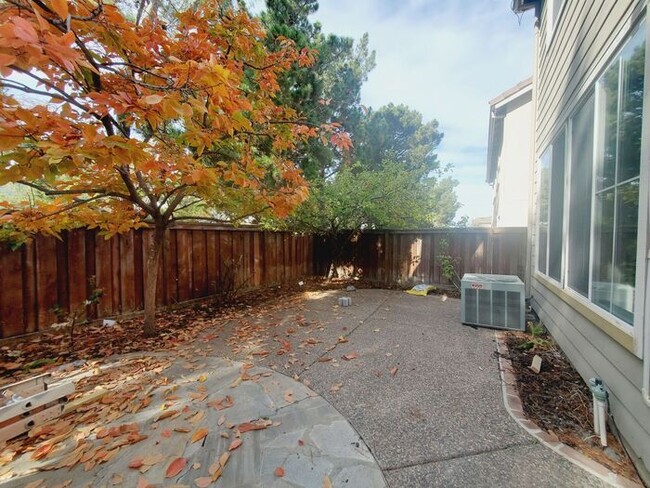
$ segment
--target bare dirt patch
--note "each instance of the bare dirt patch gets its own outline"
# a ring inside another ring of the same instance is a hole
[[[542,429],[550,434],[554,435],[562,442],[572,447],[618,474],[640,483],[638,475],[623,446],[610,431],[607,436],[608,448],[601,447],[599,439],[593,432],[592,396],[588,387],[563,352],[547,332],[538,337],[540,343],[529,349],[521,346],[532,338],[529,334],[521,332],[508,332],[506,336],[509,355],[517,381],[517,386],[524,411],[528,417]],[[539,374],[529,369],[536,354],[542,358],[542,368]]]

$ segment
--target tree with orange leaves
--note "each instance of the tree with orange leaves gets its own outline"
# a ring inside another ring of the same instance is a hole
[[[317,128],[302,122],[297,111],[277,104],[278,77],[294,65],[310,65],[316,53],[306,50],[298,51],[290,40],[280,39],[278,51],[270,52],[264,44],[265,33],[259,23],[226,0],[204,2],[200,7],[180,13],[173,31],[153,16],[139,25],[127,19],[117,8],[100,0],[4,0],[0,12],[0,186],[11,182],[33,188],[44,198],[19,205],[0,202],[0,220],[5,236],[15,239],[41,232],[57,235],[63,230],[80,226],[98,228],[107,236],[137,227],[151,227],[154,236],[146,250],[145,316],[144,333],[155,335],[155,300],[158,266],[167,227],[189,217],[182,210],[199,204],[210,210],[211,220],[232,221],[266,213],[284,216],[307,197],[308,188],[300,172],[287,156],[298,142],[317,136],[345,148],[350,140],[336,123]]]

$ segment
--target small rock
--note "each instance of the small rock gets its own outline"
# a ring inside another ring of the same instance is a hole
[[[353,285],[349,285],[346,287],[346,291],[356,291],[356,289]]]
[[[537,374],[540,373],[542,366],[542,359],[539,355],[535,355],[531,364],[530,369]]]
[[[618,453],[609,447],[605,447],[603,451],[605,455],[611,459],[616,462],[620,462],[621,458]]]

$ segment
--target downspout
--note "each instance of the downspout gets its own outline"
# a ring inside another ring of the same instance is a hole
[[[641,353],[643,360],[643,380],[641,393],[646,406],[650,407],[650,279],[650,189],[646,184],[646,189],[641,188],[639,198],[645,197],[646,205],[640,205],[640,220],[641,224],[640,231],[645,226],[645,248],[642,260],[642,267],[641,272],[645,272],[645,296],[640,298],[646,302],[640,307],[643,318],[640,326],[644,327],[642,333],[643,341]],[[647,114],[650,110],[650,63],[646,57],[644,89],[642,132],[642,156],[641,172],[641,181],[650,181],[650,144],[648,140],[650,132],[650,118]],[[650,27],[646,26],[646,46],[650,41]]]
[[[536,134],[537,120],[538,76],[538,60],[539,28],[541,12],[539,2],[535,7],[535,12],[536,20],[534,26],[534,55],[532,85],[532,116],[533,120],[531,126],[532,133],[529,165],[529,191],[527,231],[526,257],[525,282],[525,291],[526,297],[531,297],[532,285],[532,279],[534,267],[533,258],[533,240],[535,236],[533,232],[536,227],[535,213],[536,164],[537,140]]]

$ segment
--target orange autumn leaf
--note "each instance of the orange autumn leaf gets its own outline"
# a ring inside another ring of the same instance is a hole
[[[173,460],[168,466],[165,473],[165,478],[171,478],[178,475],[186,467],[187,463],[187,458],[182,457],[178,457]]]
[[[31,456],[31,459],[35,460],[39,460],[45,457],[52,449],[54,444],[48,443],[42,445],[33,452]]]
[[[191,442],[194,443],[199,441],[203,439],[207,436],[209,432],[207,428],[200,428],[193,433],[191,437]]]
[[[138,469],[144,465],[144,459],[140,457],[132,459],[129,463],[127,467],[134,469]]]
[[[233,440],[229,447],[229,451],[231,451],[235,450],[240,447],[242,443],[241,439],[236,439],[234,440]]]
[[[276,467],[274,473],[276,477],[284,477],[285,473],[285,470],[281,467]]]
[[[51,4],[52,8],[57,14],[61,19],[67,19],[69,12],[68,4],[67,0],[51,0]]]
[[[194,484],[199,488],[207,488],[213,481],[211,477],[201,477],[196,479],[195,478]]]

